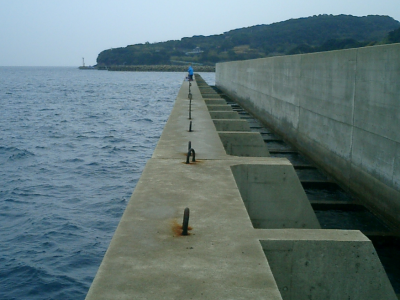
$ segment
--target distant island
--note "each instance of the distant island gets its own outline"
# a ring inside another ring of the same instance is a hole
[[[101,69],[124,71],[134,71],[161,70],[165,71],[184,70],[189,63],[193,63],[196,70],[202,69],[210,71],[214,70],[215,63],[220,62],[261,58],[280,55],[286,55],[326,51],[400,42],[400,22],[388,16],[380,16],[374,15],[359,17],[348,15],[319,15],[305,18],[293,19],[268,25],[258,25],[229,31],[218,35],[185,37],[180,40],[172,40],[164,42],[137,44],[105,50],[98,55],[96,68]]]

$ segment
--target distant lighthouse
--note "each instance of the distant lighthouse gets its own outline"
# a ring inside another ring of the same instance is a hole
[[[82,66],[77,67],[82,70],[95,70],[96,68],[92,66],[89,65],[87,68],[85,65],[84,59],[82,56]]]

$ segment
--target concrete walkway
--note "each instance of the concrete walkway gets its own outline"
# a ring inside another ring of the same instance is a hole
[[[243,157],[227,155],[209,112],[196,83],[192,83],[192,124],[193,132],[189,132],[188,107],[188,82],[184,82],[179,92],[175,105],[152,157],[148,162],[130,200],[86,298],[93,299],[306,299],[308,291],[303,291],[305,296],[296,298],[299,287],[311,289],[306,281],[295,282],[282,266],[274,259],[275,278],[265,255],[285,261],[285,254],[293,253],[287,266],[292,265],[298,260],[303,263],[305,255],[313,263],[312,251],[329,254],[329,243],[344,242],[357,246],[362,258],[365,251],[374,251],[371,242],[358,231],[321,231],[314,215],[291,164],[287,160],[267,157]],[[385,275],[373,279],[379,286],[371,285],[371,289],[365,289],[362,281],[357,281],[365,291],[358,295],[368,293],[372,297],[350,299],[393,299],[394,294],[379,261],[375,259],[372,265]],[[183,212],[186,207],[190,208],[190,236],[180,236]],[[318,256],[319,268],[310,269],[316,278],[322,272],[331,272],[328,267],[329,262]],[[189,140],[196,155],[196,163],[185,164]],[[314,292],[314,299],[348,299],[343,297],[319,298]],[[311,241],[314,248],[310,249],[300,242]],[[361,280],[368,280],[371,272],[364,268],[366,275]],[[319,241],[323,241],[324,247],[317,251]],[[338,269],[336,273],[340,274],[347,270]],[[259,224],[262,229],[255,229],[255,224]],[[305,229],[286,229],[286,227]],[[337,286],[331,289],[337,291]]]

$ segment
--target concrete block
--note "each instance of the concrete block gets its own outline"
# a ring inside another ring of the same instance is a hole
[[[224,105],[207,105],[208,110],[211,111],[233,111],[231,106],[226,104],[222,104]]]
[[[292,165],[252,165],[236,165],[231,167],[235,179],[253,225],[256,228],[270,229],[285,228],[312,228],[319,229],[320,225],[310,204]]]
[[[226,104],[226,100],[222,98],[218,95],[218,96],[211,98],[202,99],[207,103],[207,101],[219,100],[223,100],[224,102],[221,104]]]
[[[266,146],[264,141],[261,136],[259,132],[218,132],[220,138],[227,154],[229,155],[251,157],[265,157],[270,156],[269,152]]]
[[[213,121],[217,131],[245,131],[250,132],[250,129],[249,124],[246,120],[228,119],[223,120],[215,119]]]
[[[232,112],[226,111],[210,111],[209,114],[210,112],[211,119],[240,119],[240,117],[238,113],[233,111]]]
[[[216,93],[216,91],[209,86],[199,86],[199,89],[201,93]]]
[[[207,106],[208,105],[222,105],[226,104],[226,100],[225,100],[221,98],[222,99],[208,99],[204,100]]]
[[[277,230],[273,232],[265,232],[265,236],[261,242],[264,251],[281,293],[283,300],[333,299],[337,300],[350,299],[357,299],[396,300],[397,298],[371,242],[358,231],[328,230],[313,231],[305,230]]]
[[[219,94],[214,92],[215,93],[209,92],[211,93],[202,93],[202,97],[205,99],[209,98],[212,99],[219,97]]]

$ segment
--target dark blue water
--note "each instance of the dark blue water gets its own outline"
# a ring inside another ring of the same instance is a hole
[[[151,156],[170,112],[186,73],[155,73],[93,71],[70,68],[40,68],[0,67],[0,299],[84,299],[114,232],[146,162]],[[201,73],[202,77],[210,84],[214,84],[214,73]]]

